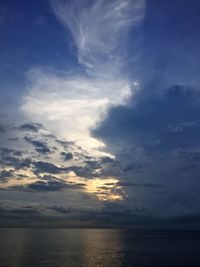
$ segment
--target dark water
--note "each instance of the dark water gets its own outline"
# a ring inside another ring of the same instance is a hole
[[[6,267],[39,267],[43,266],[56,267],[85,266],[93,267],[104,266],[129,266],[138,267],[148,266],[157,267],[168,266],[172,267],[177,266],[192,266],[190,267],[200,266],[200,232],[170,231],[142,231],[107,229],[0,229],[0,266]]]

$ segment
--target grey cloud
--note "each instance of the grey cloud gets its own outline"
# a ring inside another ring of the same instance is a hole
[[[49,206],[48,209],[50,209],[59,213],[61,213],[66,214],[71,213],[71,209],[70,208],[66,208],[62,206],[58,206],[54,205],[53,206]]]
[[[33,191],[39,192],[52,191],[58,191],[62,190],[68,186],[63,182],[53,181],[43,182],[45,181],[38,181],[33,183],[32,183],[27,186],[25,190],[30,191],[28,190]]]
[[[5,126],[4,126],[0,124],[0,133],[4,133],[6,130]]]
[[[137,188],[137,187],[154,189],[163,188],[164,186],[160,184],[150,183],[139,183],[123,182],[118,182],[117,185],[125,187],[133,187]]]
[[[67,171],[67,169],[66,168],[58,167],[55,165],[51,163],[42,161],[39,161],[34,163],[35,171],[36,174],[42,173],[46,173],[57,174],[61,173],[65,171]]]
[[[1,155],[10,156],[18,156],[16,157],[21,156],[22,156],[23,151],[14,149],[12,149],[1,147],[0,149],[0,153]]]
[[[75,145],[75,143],[70,141],[64,141],[57,139],[56,138],[56,142],[63,146],[63,148],[67,149],[69,147],[72,145]]]
[[[24,152],[20,150],[11,149],[5,148],[0,148],[0,162],[3,166],[6,165],[14,167],[16,169],[24,168],[29,167],[30,167],[32,162],[31,159],[28,158],[23,156]]]
[[[114,161],[112,158],[108,157],[101,157],[101,162],[104,164],[109,163],[113,163]]]
[[[64,160],[64,161],[68,161],[73,159],[73,154],[71,152],[65,153],[67,152],[62,152],[60,153]]]
[[[141,170],[143,166],[141,164],[133,163],[127,163],[129,164],[125,164],[127,165],[123,167],[123,171],[126,172],[134,172],[132,171],[136,172],[135,171],[137,172]]]
[[[200,133],[200,128],[197,124],[195,128],[191,127],[186,127],[180,132],[174,132],[170,131],[168,125],[175,125],[189,121],[199,120],[200,116],[200,110],[199,106],[200,102],[200,92],[192,87],[176,85],[168,88],[167,89],[163,88],[163,91],[157,92],[150,90],[147,94],[147,88],[138,92],[138,94],[133,97],[133,102],[132,106],[126,107],[117,107],[111,110],[108,118],[94,133],[99,137],[106,141],[108,144],[117,143],[120,139],[122,145],[130,146],[140,146],[150,151],[161,150],[169,150],[182,147],[182,148],[194,146],[198,143],[198,137]],[[159,142],[155,142],[155,140],[159,140]]]
[[[37,133],[39,130],[39,129],[43,128],[42,124],[37,123],[33,123],[29,122],[30,123],[25,123],[20,126],[19,127],[18,129],[22,131],[33,132]]]
[[[17,137],[11,137],[7,139],[9,140],[7,141],[14,141],[12,142],[16,141],[19,141],[19,138]]]
[[[9,178],[13,176],[13,171],[9,171],[3,170],[1,171],[0,172],[0,182],[4,182],[8,180]]]
[[[35,149],[38,153],[45,154],[43,155],[51,153],[51,151],[45,142],[36,140],[31,137],[26,136],[25,135],[24,140],[27,142],[31,144],[35,147]]]
[[[138,91],[132,98],[128,106],[112,108],[106,119],[99,128],[94,131],[95,135],[103,140],[115,155],[121,169],[118,173],[119,184],[123,186],[129,197],[128,203],[132,201],[136,201],[153,210],[159,214],[162,212],[163,214],[172,208],[174,204],[183,206],[182,210],[186,209],[188,210],[200,211],[200,202],[199,193],[197,189],[199,184],[197,177],[199,176],[200,144],[200,126],[198,122],[200,117],[200,96],[199,89],[192,86],[184,85],[174,85],[167,88],[160,86],[160,88],[144,88]],[[136,188],[149,188],[163,190],[163,194],[154,194],[154,191],[150,190],[146,194],[137,192]],[[174,127],[182,127],[181,130],[172,131],[169,127],[170,124]],[[137,156],[138,150],[142,151]],[[187,122],[196,122],[195,124]]]
[[[8,218],[26,217],[29,216],[37,216],[41,213],[38,210],[30,206],[25,206],[17,208],[9,207],[1,205],[0,206],[0,212],[1,218],[7,217]]]
[[[21,185],[11,186],[6,189],[9,190],[14,190],[26,192],[31,192],[35,193],[42,192],[52,192],[61,191],[65,189],[69,189],[76,190],[81,189],[86,185],[82,183],[68,183],[61,180],[55,179],[57,180],[50,179],[52,180],[45,180],[47,181],[39,180],[37,181],[29,184],[27,185]]]

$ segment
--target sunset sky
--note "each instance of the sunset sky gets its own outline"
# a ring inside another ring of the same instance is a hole
[[[200,218],[200,59],[200,0],[37,0],[33,1],[21,0],[1,0],[0,5],[0,225],[29,225],[82,226],[114,226],[145,225],[151,223],[200,223]]]

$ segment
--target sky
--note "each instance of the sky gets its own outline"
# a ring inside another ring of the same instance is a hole
[[[199,180],[200,164],[200,80],[199,76],[200,64],[198,57],[200,53],[200,2],[196,0],[67,0],[1,0],[0,5],[0,226],[107,227],[191,227],[200,228],[200,184]]]

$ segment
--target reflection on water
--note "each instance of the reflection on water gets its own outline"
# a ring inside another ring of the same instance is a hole
[[[55,267],[86,266],[90,267],[103,266],[131,266],[135,267],[140,266],[171,266],[169,267],[178,266],[200,266],[200,232],[157,231],[139,231],[108,229],[0,229],[0,266],[5,267],[36,267],[46,266]]]

